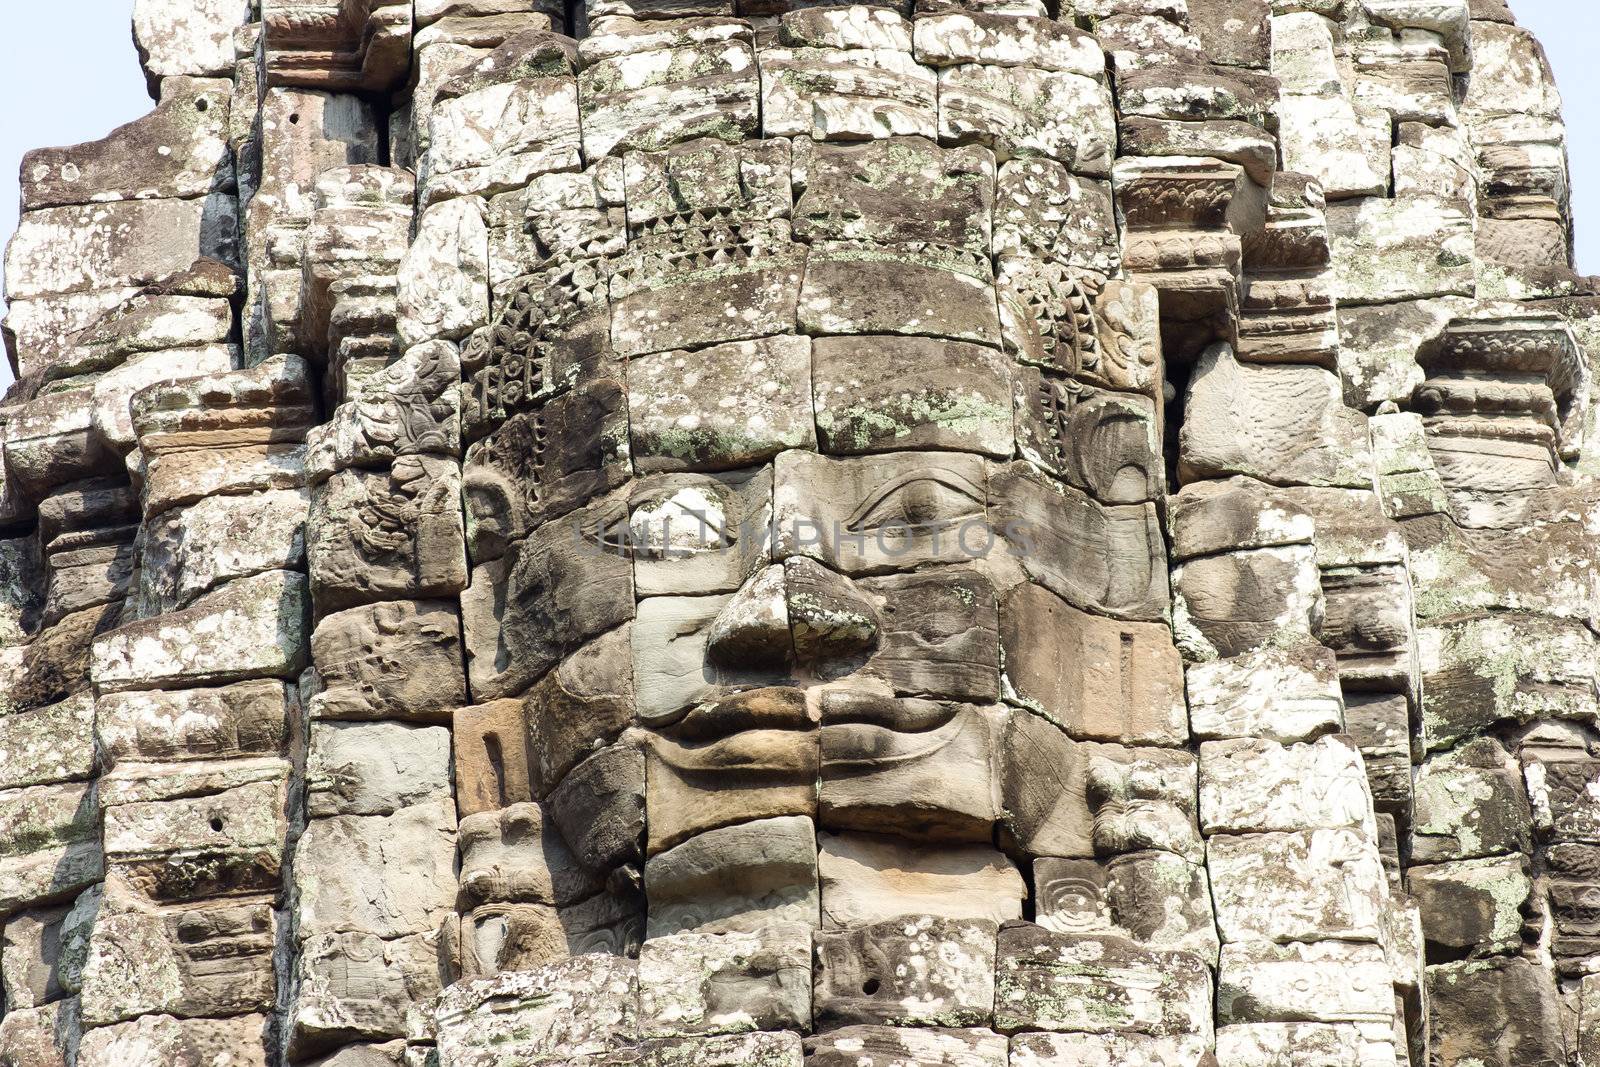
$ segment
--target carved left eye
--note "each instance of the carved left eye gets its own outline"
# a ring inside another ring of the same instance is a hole
[[[893,525],[927,526],[952,524],[982,513],[985,503],[983,491],[964,477],[947,470],[924,468],[900,475],[876,489],[846,520],[845,527],[853,533],[871,532]]]

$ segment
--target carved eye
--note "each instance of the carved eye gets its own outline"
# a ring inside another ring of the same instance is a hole
[[[687,487],[668,497],[640,504],[629,521],[632,544],[651,558],[672,558],[710,551],[726,551],[738,542],[738,528],[729,520],[724,502],[700,487]]]
[[[927,468],[902,474],[875,490],[844,524],[852,532],[869,532],[897,525],[923,526],[954,523],[982,512],[985,506],[984,492],[968,480],[950,471]]]

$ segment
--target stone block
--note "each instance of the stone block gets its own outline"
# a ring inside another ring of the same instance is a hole
[[[1375,843],[1359,831],[1341,830],[1213,836],[1207,841],[1207,864],[1217,911],[1218,927],[1224,941],[1381,940],[1388,887]]]
[[[653,781],[647,798],[647,770],[651,765],[638,744],[626,740],[602,750],[578,765],[548,797],[549,806],[564,838],[582,863],[590,869],[601,873],[641,859],[647,811],[653,821],[656,808],[646,802],[655,796]],[[657,833],[652,821],[649,833]]]
[[[928,915],[949,919],[985,919],[998,922],[1019,918],[1026,890],[1021,874],[999,851],[979,846],[912,846],[887,837],[864,834],[820,834],[818,862],[823,928],[834,929],[910,915]]]
[[[1313,830],[1323,828],[1359,829],[1366,837],[1375,837],[1371,814],[1372,803],[1360,750],[1346,737],[1324,737],[1308,744],[1286,746],[1272,741],[1245,739],[1204,743],[1200,749],[1200,820],[1206,834]]]
[[[997,758],[1004,713],[998,709],[838,693],[823,696],[821,743],[821,781],[818,799],[818,822],[825,827],[894,834],[906,839],[989,841],[998,815]]]
[[[797,922],[811,926],[820,925],[817,838],[810,818],[789,816],[749,822],[706,832],[647,860],[644,871],[650,906],[649,936],[660,937],[681,931],[758,930],[770,924]]]
[[[289,1001],[285,1024],[289,1057],[303,1059],[355,1040],[387,1040],[405,1036],[440,989],[438,947],[433,935],[413,935],[387,940],[365,933],[316,933],[298,942],[293,972],[287,978]]]
[[[634,720],[634,683],[629,624],[601,636],[562,661],[533,687],[524,702],[531,765],[528,779],[537,792],[547,795],[577,763],[601,744],[613,742]]]
[[[641,951],[638,968],[640,1034],[646,1038],[688,1037],[756,1030],[790,1030],[803,1033],[811,1030],[811,927],[799,924],[778,924],[757,932],[681,933],[647,941]]]
[[[161,101],[152,113],[115,129],[107,138],[68,148],[39,149],[26,154],[23,167],[23,210],[122,200],[187,199],[235,189],[234,165],[225,137],[229,121],[230,83],[220,80],[174,77],[161,84]],[[232,73],[231,50],[229,60],[217,73]],[[241,5],[224,0],[239,18]],[[135,6],[149,9],[150,0]]]
[[[340,815],[389,815],[409,805],[451,800],[451,732],[445,727],[383,722],[318,722],[311,724],[306,770],[307,812],[313,818]]]
[[[805,168],[806,186],[793,207],[795,237],[805,240],[869,241],[885,245],[926,242],[953,246],[973,253],[988,254],[992,230],[990,215],[995,201],[995,164],[991,152],[977,147],[943,148],[922,137],[890,137],[849,144],[798,141],[795,148],[796,165]]]
[[[638,1035],[638,964],[629,959],[601,955],[576,957],[537,971],[503,974],[491,979],[455,984],[440,998],[435,1015],[441,1061],[462,1067],[486,1067],[509,1056],[556,1061],[624,1049],[636,1043]],[[489,1002],[496,1006],[492,1015],[480,1010]]]
[[[215,450],[178,452],[148,456],[145,461],[145,486],[143,496],[146,514],[156,515],[173,508],[196,503],[209,497],[252,494],[300,488],[306,484],[306,447],[301,444],[257,445]]]
[[[892,334],[937,337],[989,346],[1000,345],[999,313],[993,300],[993,271],[988,259],[947,246],[928,244],[881,246],[866,241],[824,241],[810,251],[806,261],[805,279],[799,293],[798,320],[801,329],[815,336]],[[992,403],[977,406],[992,419],[996,417]],[[939,355],[941,348],[919,350],[925,355]],[[984,381],[982,364],[974,380]],[[819,392],[819,403],[826,404],[828,397]]]
[[[147,77],[154,84],[167,77],[177,75],[232,75],[234,67],[234,31],[248,21],[249,7],[247,0],[203,0],[197,3],[175,3],[170,0],[139,0],[134,4],[133,21],[134,39]]]
[[[996,1029],[1009,1033],[1032,1030],[1072,1033],[1128,1033],[1159,1037],[1190,1035],[1209,1037],[1212,1025],[1210,972],[1202,960],[1186,953],[1146,949],[1127,939],[1106,935],[1066,935],[1019,923],[1006,926],[999,934],[996,987]]]
[[[1474,858],[1504,852],[1531,852],[1532,814],[1520,769],[1497,740],[1474,739],[1449,752],[1430,756],[1415,773],[1412,854],[1414,863],[1427,863]],[[1538,793],[1536,799],[1543,799],[1551,794]]]
[[[660,1039],[641,1043],[641,1063],[647,1067],[801,1067],[804,1059],[800,1034],[786,1032],[764,1033]]]
[[[1515,949],[1521,940],[1524,909],[1528,907],[1532,885],[1524,856],[1505,856],[1411,867],[1407,870],[1406,887],[1420,907],[1423,935],[1428,944],[1448,953],[1492,954]]]
[[[275,570],[299,570],[305,565],[305,526],[310,496],[301,489],[278,489],[244,496],[208,497],[189,506],[171,508],[145,522],[138,592],[146,611],[153,616],[190,606],[197,597],[230,581]]]
[[[1318,943],[1277,945],[1256,941],[1224,944],[1218,973],[1216,1025],[1258,1022],[1378,1023],[1390,1027],[1396,1007],[1391,972],[1380,945],[1324,941]]]
[[[573,855],[554,822],[540,805],[518,802],[504,809],[465,816],[458,826],[457,838],[460,854],[459,882],[466,901],[475,905],[539,904],[551,908],[567,908],[597,894],[601,885],[595,873],[583,867]],[[504,909],[494,909],[492,914],[509,915]]]
[[[455,899],[455,818],[451,806],[435,801],[403,808],[388,816],[343,815],[311,820],[302,836],[293,875],[297,894],[297,930],[302,939],[318,933],[357,933],[387,939],[434,931]]]
[[[1016,557],[1027,576],[1079,609],[1135,621],[1162,621],[1168,616],[1167,566],[1155,564],[1164,554],[1164,544],[1153,504],[1103,505],[1085,493],[1047,478],[1026,463],[992,468],[988,482],[990,523],[1003,538],[1002,547],[990,547]]]
[[[32,711],[0,717],[0,790],[86,779],[92,776],[96,768],[94,736],[95,722],[95,700],[91,694],[81,694],[65,701]]]
[[[451,739],[453,747],[454,788],[458,814],[462,816],[498,810],[535,799],[530,772],[530,748],[527,724],[522,701],[507,699],[455,711],[452,722]]]
[[[293,688],[282,681],[264,679],[242,682],[216,689],[186,689],[174,691],[122,692],[101,696],[95,707],[100,744],[109,764],[192,760],[222,760],[280,754],[286,750],[297,697]]]
[[[398,602],[349,609],[321,619],[311,637],[311,649],[319,685],[308,703],[313,719],[342,720],[396,719],[410,721],[445,721],[453,709],[466,703],[466,682],[461,665],[460,625],[454,605],[439,601]]]
[[[1007,1062],[1008,1045],[1005,1038],[987,1030],[911,1029],[886,1026],[859,1026],[840,1029],[805,1039],[806,1067],[856,1067],[863,1062],[912,1063],[929,1067],[1003,1067]]]
[[[203,899],[226,889],[238,892],[271,892],[278,886],[288,828],[286,816],[288,765],[278,760],[254,781],[208,783],[215,792],[194,797],[132,792],[125,801],[114,778],[104,783],[103,839],[106,857],[132,886],[153,900],[184,901]]]
[[[459,471],[452,460],[423,456],[399,457],[388,472],[344,470],[314,489],[305,533],[312,594],[318,614],[326,614],[374,600],[436,598],[465,590],[468,578]]]
[[[1079,611],[1038,585],[1020,584],[1009,593],[1000,611],[1005,694],[1056,724],[1074,738],[1138,744],[1176,744],[1187,740],[1188,725],[1182,685],[1182,667],[1169,630],[1165,625],[1111,621]]]
[[[998,350],[971,343],[918,337],[857,336],[846,338],[820,338],[813,343],[816,421],[823,453],[841,455],[920,449],[967,451],[1008,459],[1013,449],[1012,381],[1010,364]]]
[[[885,136],[937,136],[936,81],[933,72],[919,65],[906,47],[811,47],[804,46],[763,48],[760,53],[762,126],[768,136],[810,136],[817,140],[856,140]],[[869,19],[901,19],[895,12],[879,9],[863,13]],[[797,18],[815,18],[815,11],[793,12]],[[779,45],[788,44],[780,32]]]
[[[944,919],[909,915],[852,929],[819,931],[816,941],[815,1007],[818,1026],[823,1029],[858,1025],[929,1026],[988,1026],[993,1018],[997,926],[993,921]]]
[[[1013,1067],[1181,1067],[1199,1067],[1210,1062],[1206,1038],[1198,1036],[1159,1037],[1137,1034],[1034,1033],[1019,1033],[1011,1038],[1009,1064]]]
[[[1320,368],[1300,365],[1251,365],[1238,363],[1226,345],[1207,349],[1190,381],[1179,445],[1181,474],[1184,481],[1240,474],[1277,484],[1368,486],[1371,461],[1363,417],[1345,408],[1338,376]],[[1251,413],[1273,412],[1271,420],[1262,420]]]
[[[305,664],[307,593],[304,576],[286,571],[271,571],[234,581],[197,599],[193,606],[165,616],[130,624],[95,641],[91,668],[96,684],[106,690],[128,690],[170,684],[180,679],[186,684],[219,684],[252,677],[295,677]]]
[[[781,336],[714,346],[692,352],[671,351],[632,360],[628,367],[630,431],[635,467],[640,473],[725,470],[759,465],[787,448],[815,449],[816,439],[812,407],[812,341],[802,337]]]
[[[225,193],[192,200],[167,199],[127,201],[89,206],[50,207],[24,213],[6,252],[7,291],[14,299],[146,285],[189,267],[201,255],[232,261],[235,241],[234,199]]]
[[[69,1052],[77,1052],[81,1025],[77,1017],[76,1006],[72,1001],[61,1001],[39,1008],[10,1010],[0,1022],[0,1061],[11,1067],[67,1067]]]
[[[1464,1063],[1475,1057],[1487,1067],[1554,1067],[1563,1061],[1563,1042],[1557,995],[1552,974],[1533,961],[1518,957],[1445,964],[1428,968],[1429,1036],[1434,1056],[1442,1063]]]
[[[171,908],[154,908],[113,878],[96,919],[83,969],[82,1013],[85,1024],[104,1025],[157,1014],[200,1019],[211,1013],[234,1014],[269,1011],[273,1004],[275,985],[272,961],[277,929],[271,905],[263,899],[238,898]]]
[[[1034,67],[1005,67],[984,63],[968,63],[939,70],[939,137],[953,143],[974,141],[992,146],[999,157],[1042,155],[1060,161],[1076,174],[1093,177],[1108,177],[1116,148],[1115,115],[1108,91],[1099,79],[1068,71],[1045,70]]]
[[[632,619],[635,611],[632,563],[611,548],[614,532],[604,546],[599,539],[605,532],[626,529],[626,512],[622,500],[610,499],[579,510],[565,520],[545,524],[501,559],[474,569],[471,584],[462,597],[462,616],[473,696],[481,701],[520,694],[564,657],[592,639]]]
[[[1349,1064],[1355,1067],[1393,1067],[1398,1063],[1393,1028],[1383,1024],[1253,1023],[1219,1027],[1216,1033],[1218,1062],[1243,1067],[1273,1067],[1294,1065]]]
[[[1215,966],[1219,947],[1210,882],[1205,867],[1170,853],[1152,850],[1117,856],[1107,861],[1042,857],[1033,862],[1037,923],[1048,930],[1065,934],[1118,934],[1152,948],[1189,952]]]
[[[104,863],[98,832],[96,795],[92,784],[39,786],[0,793],[0,841],[7,843],[0,846],[0,913],[8,914],[29,906],[67,900],[102,878]]]
[[[752,690],[752,695],[729,698],[708,706],[704,731],[697,734],[679,728],[679,738],[651,736],[647,751],[649,853],[653,855],[704,831],[757,819],[814,814],[821,755],[819,738],[798,690]]]
[[[1067,265],[1081,269],[1111,273],[1120,261],[1120,243],[1117,239],[1111,188],[1107,182],[1079,178],[1057,161],[1040,158],[1018,158],[1005,163],[998,173],[995,209],[994,250],[997,255],[1047,254],[1064,258]]]
[[[258,1013],[223,1020],[181,1019],[165,1015],[147,1015],[136,1020],[90,1030],[84,1036],[78,1052],[78,1062],[85,1067],[204,1067],[222,1056],[242,1067],[268,1067],[269,1019]]]
[[[89,891],[73,907],[23,913],[6,920],[0,946],[0,959],[8,1011],[36,1008],[78,992],[81,987],[83,967],[99,895]]]
[[[584,158],[591,161],[632,149],[652,151],[705,136],[751,135],[759,126],[760,82],[748,26],[727,18],[688,21],[673,31],[652,30],[651,23],[587,37],[579,51],[584,67],[579,82]]]
[[[1342,725],[1342,701],[1334,652],[1317,643],[1308,640],[1287,646],[1263,645],[1241,656],[1188,665],[1185,674],[1192,727],[1197,738],[1271,738],[1286,744],[1315,738],[1321,734],[1338,732]]]
[[[1340,305],[1374,304],[1452,295],[1473,296],[1473,265],[1474,247],[1471,223],[1460,202],[1419,197],[1402,200],[1366,198],[1329,205],[1327,214],[1335,277],[1335,293]]]

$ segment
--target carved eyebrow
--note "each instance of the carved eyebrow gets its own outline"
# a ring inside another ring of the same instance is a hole
[[[879,486],[865,502],[857,507],[845,521],[846,529],[859,530],[870,513],[892,494],[910,484],[923,481],[931,481],[966,496],[979,505],[985,502],[983,491],[959,474],[930,467],[904,473]]]

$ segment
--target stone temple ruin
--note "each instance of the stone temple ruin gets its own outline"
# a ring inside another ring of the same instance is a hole
[[[134,36],[156,109],[98,142],[30,153],[6,266],[8,351],[18,379],[0,407],[0,1067],[1559,1067],[1600,1064],[1600,385],[1600,290],[1574,272],[1561,106],[1540,47],[1501,0],[903,0],[880,6],[713,0],[135,0]]]

